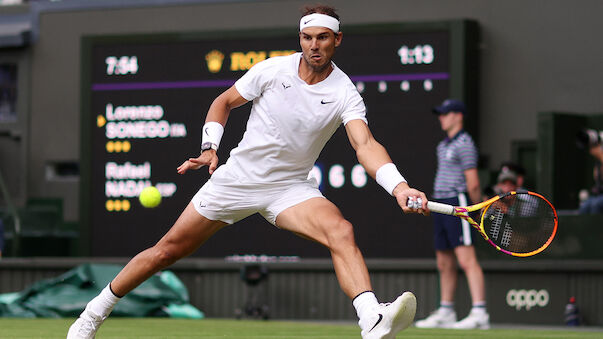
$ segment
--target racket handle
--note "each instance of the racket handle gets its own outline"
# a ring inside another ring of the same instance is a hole
[[[430,211],[442,214],[450,215],[454,215],[455,209],[454,211],[454,206],[446,204],[430,201],[428,201],[427,206]]]
[[[427,201],[427,206],[429,210],[437,213],[449,215],[454,215],[455,210],[454,206],[446,204],[431,201]],[[413,197],[409,197],[407,202],[407,206],[413,208],[421,208],[422,202],[421,198],[414,199]]]

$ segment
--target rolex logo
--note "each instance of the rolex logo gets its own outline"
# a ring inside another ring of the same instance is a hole
[[[207,63],[208,70],[212,73],[216,73],[220,71],[222,67],[222,65],[224,58],[224,54],[217,50],[213,50],[206,54],[205,58]]]

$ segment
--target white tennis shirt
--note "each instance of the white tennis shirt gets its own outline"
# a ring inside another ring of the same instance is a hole
[[[355,119],[361,119],[366,123],[366,109],[362,98],[349,77],[334,64],[332,73],[324,80],[314,85],[309,85],[298,77],[298,69],[302,56],[300,52],[289,56],[273,57],[256,64],[234,84],[241,96],[253,103],[246,130],[238,146],[231,151],[229,160],[213,174],[212,179],[224,175],[236,177],[241,183],[291,183],[307,180],[308,174],[325,145],[340,125]]]

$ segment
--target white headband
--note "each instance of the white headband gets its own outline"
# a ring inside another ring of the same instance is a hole
[[[339,21],[335,18],[328,15],[318,13],[314,13],[305,16],[300,19],[300,32],[307,27],[316,27],[316,26],[329,28],[335,33],[339,33]]]

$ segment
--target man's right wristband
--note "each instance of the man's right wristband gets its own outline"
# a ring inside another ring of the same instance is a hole
[[[383,187],[390,195],[393,195],[393,192],[396,186],[402,182],[407,182],[404,178],[399,172],[395,164],[391,163],[386,163],[379,168],[376,173],[376,178],[377,183]]]

